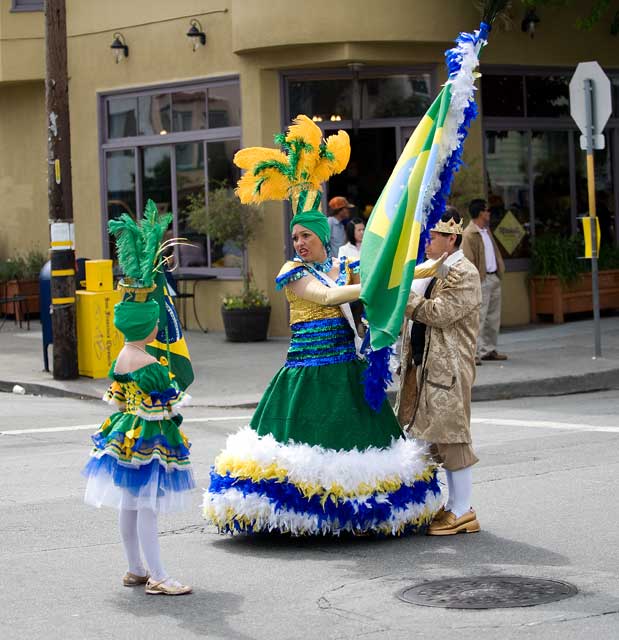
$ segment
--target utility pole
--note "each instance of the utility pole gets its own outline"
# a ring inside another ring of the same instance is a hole
[[[46,80],[46,107],[48,134],[48,198],[51,245],[51,280],[53,347],[53,375],[55,379],[65,380],[78,378],[75,290],[75,265],[71,165],[69,105],[68,97],[66,13],[65,0],[45,0]]]

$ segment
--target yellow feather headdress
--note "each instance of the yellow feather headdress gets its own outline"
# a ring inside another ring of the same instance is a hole
[[[275,142],[281,146],[282,150],[259,147],[251,147],[238,151],[234,157],[234,163],[246,171],[239,181],[236,192],[241,202],[246,204],[291,198],[294,214],[309,208],[316,209],[319,205],[321,196],[320,187],[329,177],[344,170],[350,158],[350,139],[344,130],[323,140],[321,129],[308,116],[300,115],[295,118],[285,134],[281,133],[275,136]]]

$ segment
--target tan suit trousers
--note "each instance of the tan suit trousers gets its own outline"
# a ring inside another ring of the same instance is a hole
[[[481,283],[482,301],[480,312],[480,326],[476,349],[478,357],[482,357],[491,352],[496,350],[501,318],[501,281],[496,274],[488,274]]]

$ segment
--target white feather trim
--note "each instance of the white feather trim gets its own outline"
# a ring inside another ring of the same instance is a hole
[[[324,521],[320,525],[317,515],[279,509],[267,497],[256,494],[245,495],[236,489],[232,488],[214,495],[205,492],[203,505],[205,517],[216,525],[222,528],[231,523],[230,518],[232,512],[240,522],[250,521],[253,531],[268,531],[277,530],[283,532],[289,532],[294,535],[336,534],[343,531],[358,532],[362,530],[351,521],[345,523]],[[442,504],[442,497],[429,491],[426,501],[421,504],[411,504],[405,509],[393,509],[388,520],[374,523],[363,531],[374,531],[386,534],[397,535],[407,525],[429,523]]]
[[[420,477],[430,467],[434,466],[428,458],[426,446],[412,439],[395,439],[389,448],[383,449],[372,447],[362,451],[355,449],[349,451],[328,449],[299,443],[290,443],[285,445],[276,441],[272,435],[260,436],[250,427],[245,427],[227,438],[226,447],[221,455],[241,461],[253,460],[264,467],[274,464],[286,470],[289,482],[299,485],[307,483],[328,488],[336,484],[341,486],[345,492],[354,492],[362,483],[372,486],[380,482],[398,477],[404,483],[410,484]]]

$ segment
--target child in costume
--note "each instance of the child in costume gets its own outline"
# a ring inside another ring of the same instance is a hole
[[[299,116],[286,133],[275,137],[285,150],[250,148],[239,151],[233,161],[246,172],[239,182],[238,194],[243,203],[291,197],[294,215],[290,227],[296,258],[284,265],[276,279],[277,288],[284,288],[290,306],[291,342],[285,366],[272,379],[248,427],[229,437],[225,448],[215,461],[209,489],[204,493],[204,515],[223,532],[287,532],[298,535],[353,533],[362,534],[402,535],[424,529],[442,504],[435,466],[420,445],[404,438],[395,415],[385,398],[372,409],[364,397],[363,382],[367,366],[355,352],[355,326],[348,303],[359,299],[359,261],[331,258],[329,224],[319,208],[321,183],[346,167],[350,153],[349,137],[342,131],[323,142],[321,130],[307,116]]]
[[[84,501],[96,507],[109,506],[119,510],[119,528],[129,569],[123,578],[123,586],[145,585],[146,594],[180,595],[192,592],[191,588],[170,578],[162,565],[158,537],[157,514],[190,508],[190,492],[195,486],[189,459],[189,442],[180,428],[182,419],[177,410],[191,399],[171,378],[168,370],[146,351],[146,345],[156,338],[161,310],[157,300],[147,298],[155,291],[154,278],[163,265],[159,262],[161,240],[172,216],[159,216],[154,207],[149,207],[140,226],[127,214],[109,223],[110,232],[115,235],[120,263],[126,276],[119,285],[124,289],[124,299],[114,307],[114,324],[125,337],[125,344],[112,366],[110,376],[113,381],[103,398],[117,409],[92,437],[94,447],[83,473],[88,478]],[[146,561],[148,572],[142,562],[140,549]]]

